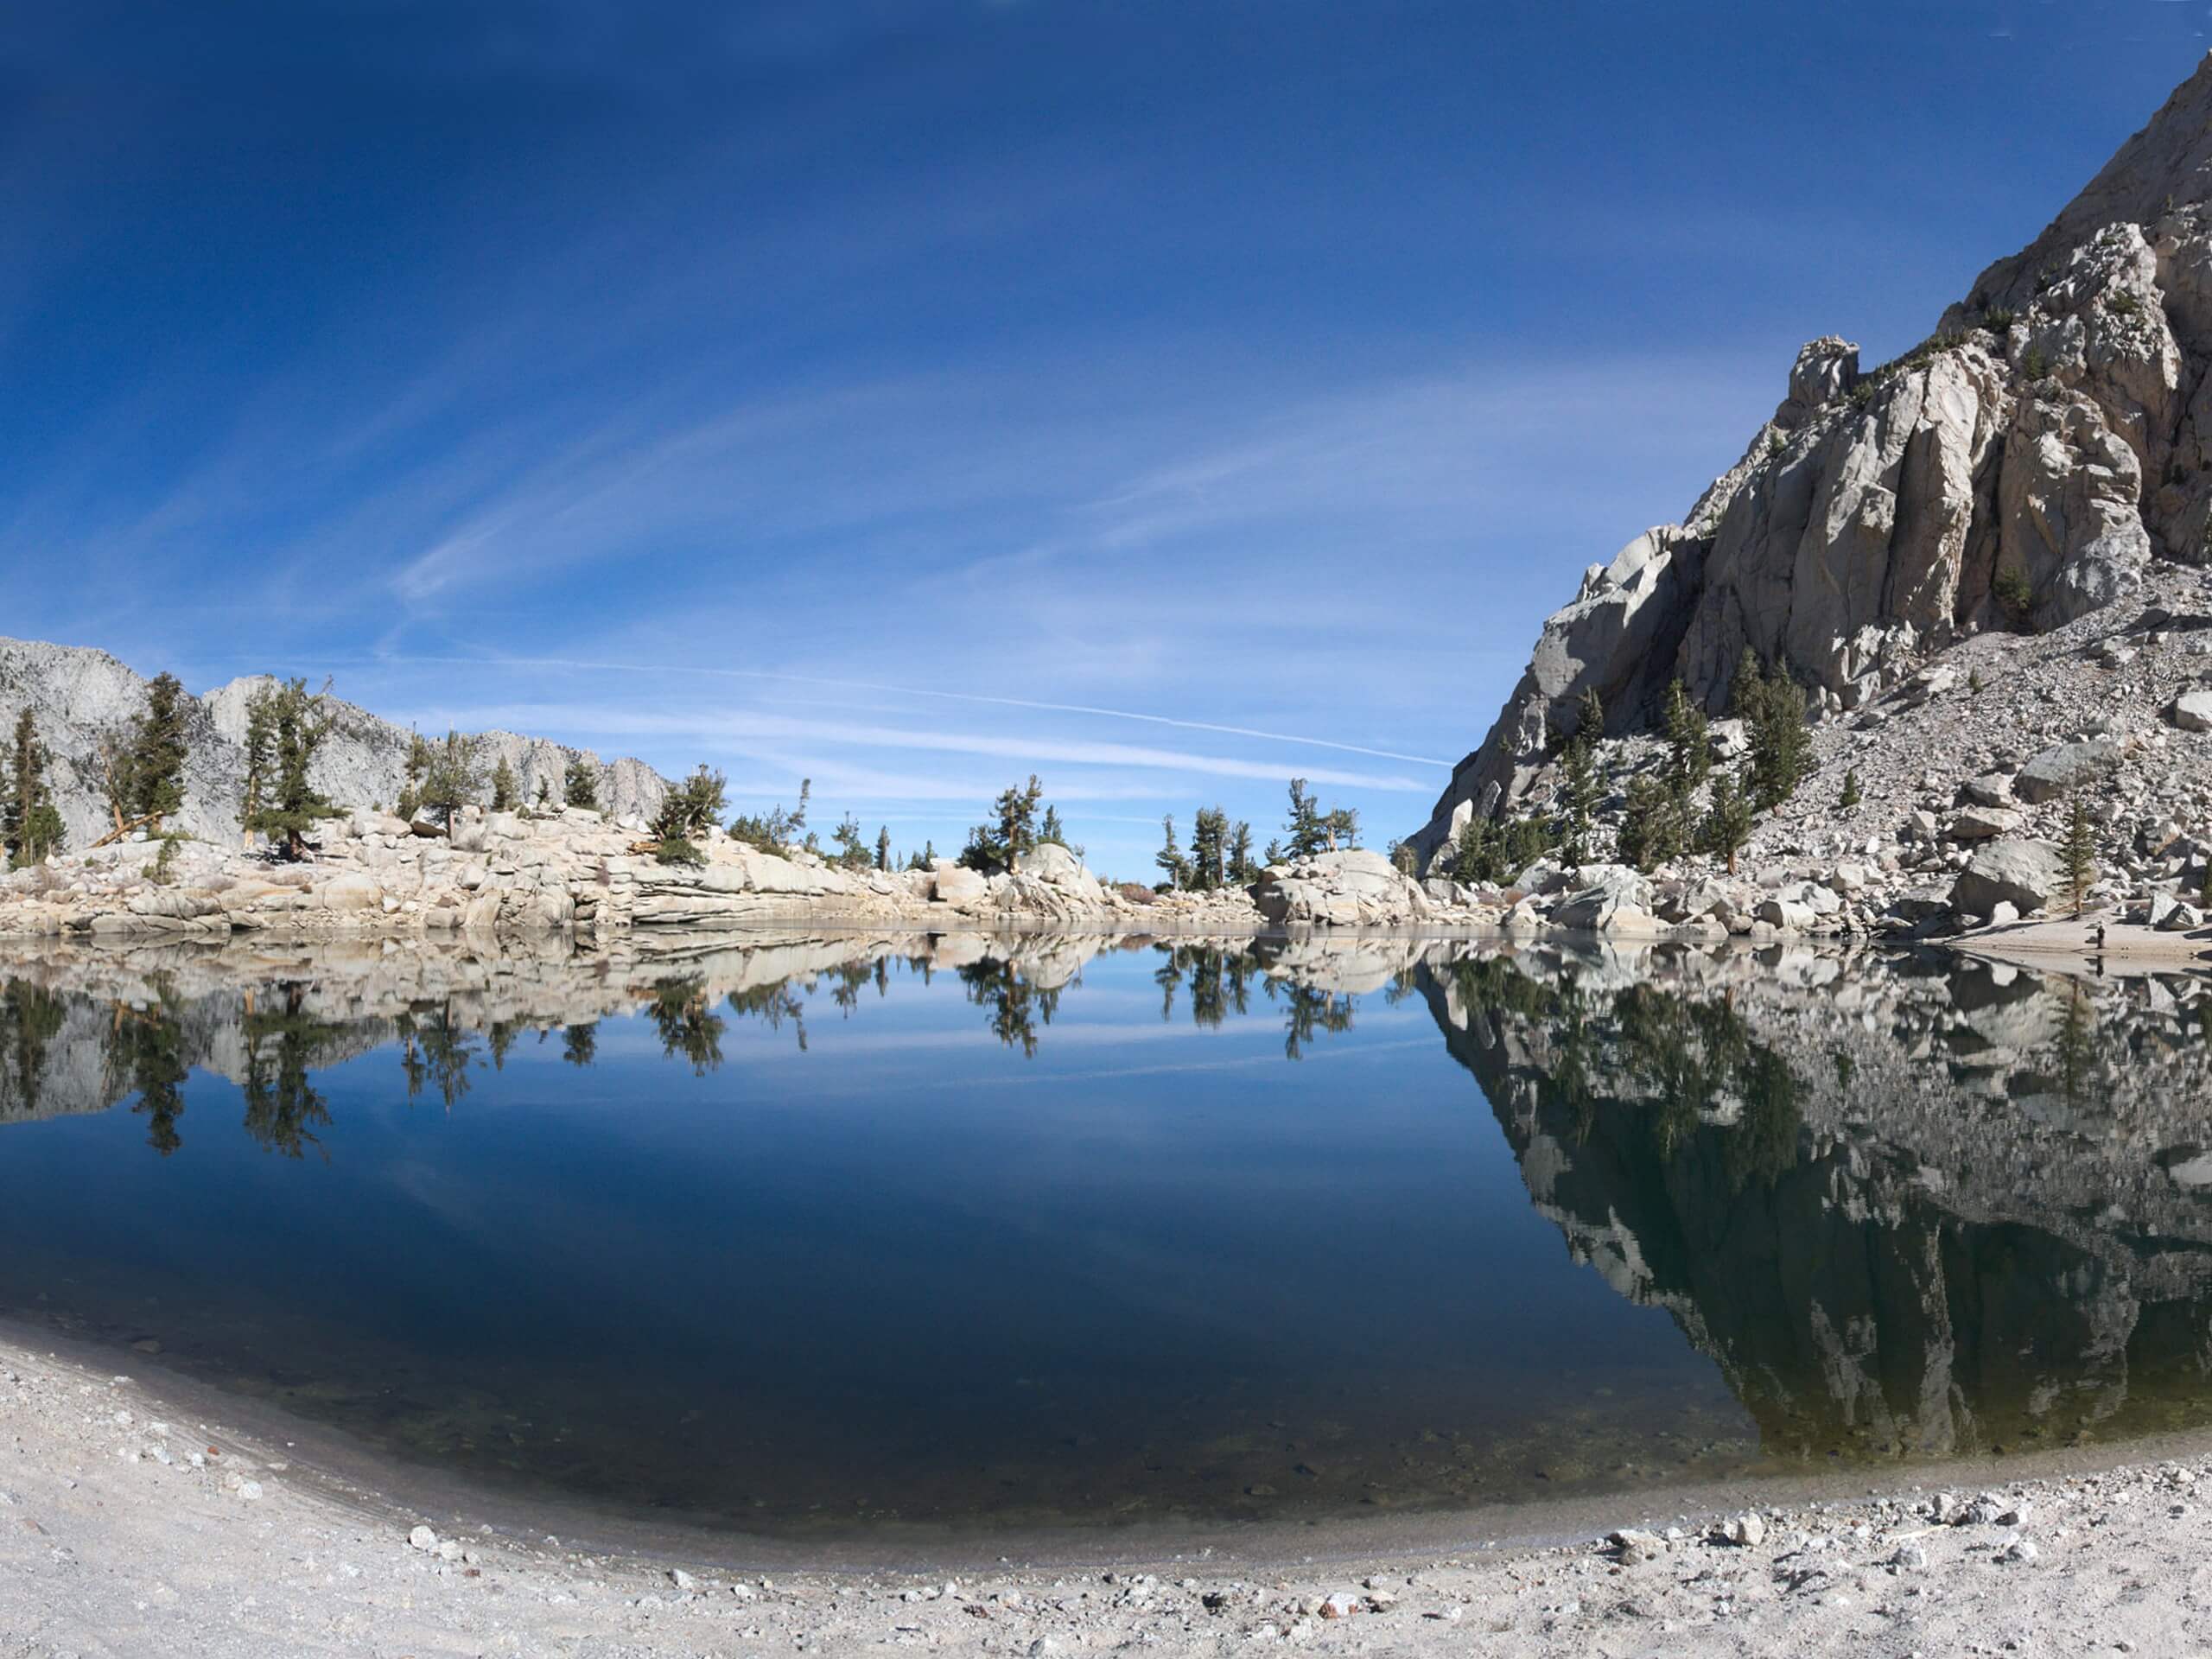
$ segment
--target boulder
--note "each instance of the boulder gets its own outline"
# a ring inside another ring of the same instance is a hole
[[[1320,854],[1286,867],[1270,866],[1253,890],[1254,900],[1268,920],[1274,924],[1370,925],[1414,920],[1429,915],[1432,906],[1422,889],[1379,852],[1355,849]]]
[[[982,900],[989,890],[982,874],[941,858],[932,867],[931,898],[938,902],[950,905],[971,904]]]
[[[355,873],[340,874],[319,883],[314,890],[316,899],[324,908],[346,913],[381,908],[384,893],[377,882],[366,874]]]
[[[2036,755],[2018,773],[2012,786],[2018,798],[2033,804],[2057,799],[2107,775],[2119,765],[2126,748],[2117,739],[2098,738],[2059,745]]]
[[[1954,883],[1948,901],[1954,912],[1986,918],[1999,902],[2010,902],[2022,916],[2038,914],[2063,880],[2063,859],[2059,849],[2046,841],[2024,839],[2002,839],[1984,844]]]
[[[2015,833],[2018,827],[2018,817],[2015,812],[1984,807],[1970,807],[1955,815],[1944,832],[1947,838],[1955,842],[1969,842],[1992,840]]]
[[[2183,693],[2176,698],[2168,709],[2169,717],[2174,725],[2184,731],[2196,733],[2212,732],[2212,690],[2198,690]]]

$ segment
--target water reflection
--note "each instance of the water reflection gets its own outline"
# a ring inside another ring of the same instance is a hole
[[[1713,1366],[1756,1435],[1740,1446],[1689,1394],[1662,1358],[1566,1417],[1520,1420],[1569,1340],[1515,1304],[1510,1286],[1462,1287],[1464,1325],[1412,1310],[1329,1355],[1325,1391],[1358,1399],[1295,1441],[1255,1402],[1252,1378],[1283,1363],[1273,1337],[1246,1336],[1220,1378],[1192,1357],[1166,1392],[1114,1403],[1064,1381],[1030,1460],[995,1469],[989,1484],[1042,1503],[1119,1482],[1135,1501],[1241,1515],[1294,1503],[1449,1503],[1577,1478],[1621,1485],[1664,1471],[2005,1449],[2199,1425],[2212,1418],[2211,995],[2190,976],[2093,982],[1932,957],[1663,950],[1583,952],[1411,940],[1230,941],[897,934],[691,943],[679,957],[478,958],[461,951],[325,949],[278,960],[249,952],[58,948],[0,964],[0,1121],[48,1121],[127,1105],[161,1160],[224,1128],[194,1072],[231,1080],[251,1146],[276,1160],[332,1160],[337,1084],[389,1065],[405,1102],[468,1116],[517,1056],[543,1049],[580,1073],[605,1067],[612,1034],[637,1030],[618,1050],[698,1080],[775,1051],[802,1069],[857,1065],[823,1033],[867,1028],[951,973],[971,1042],[1000,1051],[1000,1077],[1035,1077],[1058,1043],[1128,1042],[1153,1015],[1195,1042],[1251,1031],[1294,1062],[1360,1039],[1368,1022],[1420,1017],[1478,1087],[1443,1104],[1464,1138],[1507,1150],[1532,1212],[1628,1307],[1664,1312],[1683,1360]],[[990,1376],[931,1410],[1010,1421],[1052,1363],[1022,1350],[1017,1321]],[[1272,1281],[1224,1276],[1207,1310],[1149,1314],[1148,1340],[1230,1340]],[[1119,1273],[1176,1279],[1173,1208],[1115,1246]],[[1338,1141],[1358,1141],[1370,1103],[1408,1087],[1392,1073],[1341,1097]],[[1255,1192],[1247,1230],[1203,1247],[1211,1262],[1261,1236],[1282,1200]],[[1128,1447],[1109,1477],[1082,1452],[1126,1416]],[[441,1456],[479,1445],[474,1421],[439,1430]],[[1238,1085],[1260,1096],[1287,1085],[1279,1063]],[[923,1245],[958,1272],[950,1219]],[[410,1408],[448,1423],[448,1394],[429,1390]],[[1142,1425],[1179,1412],[1187,1446]],[[945,1430],[947,1461],[982,1465]],[[1217,1185],[1243,1179],[1233,1160],[1209,1173]],[[1111,1118],[1114,1085],[1086,1096]],[[1134,1185],[1114,1214],[1153,1202]]]

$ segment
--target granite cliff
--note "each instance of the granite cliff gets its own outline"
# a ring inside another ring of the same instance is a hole
[[[1747,647],[1769,665],[1784,663],[1808,690],[1816,720],[1833,721],[1893,695],[1959,642],[1992,632],[2055,630],[2139,599],[2161,569],[2212,560],[2212,69],[2209,59],[2031,245],[1986,269],[1922,344],[1871,369],[1847,340],[1823,337],[1801,350],[1775,413],[1680,522],[1644,531],[1610,562],[1587,569],[1573,599],[1545,623],[1528,670],[1480,747],[1464,760],[1412,843],[1425,868],[1471,814],[1503,817],[1526,798],[1575,724],[1585,693],[1599,695],[1610,737],[1649,730],[1668,684],[1678,677],[1706,710],[1725,711],[1737,663]]]

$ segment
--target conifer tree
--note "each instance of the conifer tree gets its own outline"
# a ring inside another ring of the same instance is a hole
[[[727,808],[725,775],[702,762],[670,796],[676,804],[681,831],[688,839],[703,837],[719,821]],[[857,825],[853,826],[857,837]]]
[[[1683,682],[1678,676],[1669,683],[1663,710],[1663,728],[1669,752],[1668,779],[1676,791],[1686,801],[1709,773],[1711,762],[1709,727],[1705,716],[1691,702]]]
[[[1618,837],[1620,856],[1636,868],[1647,874],[1683,851],[1687,840],[1688,802],[1667,779],[1645,774],[1631,779],[1627,790],[1625,809]]]
[[[396,804],[397,817],[411,822],[423,804],[422,791],[424,779],[430,766],[432,759],[430,747],[418,732],[410,731],[409,747],[404,765],[403,785]]]
[[[4,833],[6,849],[11,862],[18,868],[37,864],[62,846],[65,831],[45,777],[49,752],[37,738],[33,712],[27,707],[21,711],[16,727],[6,799],[0,806],[0,833]]]
[[[1578,868],[1589,858],[1589,841],[1593,817],[1600,794],[1595,764],[1595,745],[1579,732],[1563,753],[1560,801],[1563,836],[1561,853],[1569,868]]]
[[[1574,736],[1593,750],[1595,746],[1605,735],[1605,714],[1602,703],[1595,687],[1586,688],[1577,705],[1578,717]]]
[[[1228,822],[1225,811],[1217,807],[1198,809],[1194,817],[1189,861],[1191,886],[1199,891],[1214,891],[1224,885],[1227,877],[1226,862]]]
[[[1240,820],[1234,824],[1230,834],[1228,855],[1228,872],[1230,883],[1238,887],[1249,887],[1259,879],[1260,870],[1255,861],[1253,848],[1253,832],[1249,823]]]
[[[1847,770],[1842,785],[1838,804],[1840,810],[1849,810],[1860,804],[1862,798],[1861,785],[1855,769]]]
[[[848,812],[833,832],[832,840],[837,849],[835,861],[849,869],[865,868],[870,857],[859,822],[854,814]]]
[[[1327,813],[1322,821],[1329,850],[1357,849],[1359,843],[1359,816],[1356,808],[1336,808]]]
[[[1303,778],[1294,778],[1289,781],[1290,813],[1287,821],[1284,849],[1291,861],[1300,861],[1312,858],[1324,849],[1327,843],[1327,831],[1319,808]]]
[[[494,768],[492,777],[492,810],[512,811],[519,804],[519,784],[507,759],[502,754]]]
[[[430,747],[429,762],[423,772],[419,794],[419,806],[438,817],[448,835],[458,810],[476,801],[484,785],[479,740],[465,736],[450,728],[442,743]]]
[[[704,855],[691,839],[685,789],[681,786],[668,791],[657,811],[652,827],[656,860],[659,864],[696,866],[705,863]]]
[[[1778,665],[1770,676],[1762,671],[1756,654],[1746,646],[1732,689],[1732,709],[1745,721],[1750,740],[1750,791],[1755,809],[1769,811],[1788,799],[1811,767],[1811,741],[1805,722],[1806,702],[1803,690],[1789,673],[1786,664]]]
[[[550,780],[541,774],[538,782],[535,802],[537,810],[543,812],[550,805]]]
[[[589,761],[580,756],[569,761],[565,768],[563,800],[566,806],[597,810],[599,807],[598,787],[599,783],[598,768]]]
[[[2077,793],[2071,798],[2068,834],[2063,849],[2063,873],[2067,895],[2076,919],[2084,913],[2088,893],[2096,876],[2094,841],[2090,817],[2082,797]]]
[[[333,724],[323,706],[326,692],[309,695],[304,679],[296,678],[258,690],[249,702],[247,715],[246,785],[242,828],[277,842],[283,857],[297,861],[304,850],[304,837],[317,823],[343,815],[309,781],[313,759]]]
[[[1162,885],[1173,890],[1180,890],[1189,885],[1192,872],[1190,862],[1179,846],[1173,815],[1163,817],[1164,842],[1162,849],[1155,856],[1155,862],[1166,874],[1166,880]]]
[[[889,871],[892,868],[891,839],[887,824],[880,828],[875,847],[874,868],[881,871]]]
[[[1452,876],[1460,883],[1467,885],[1494,882],[1503,875],[1502,860],[1495,822],[1478,813],[1471,813],[1456,836],[1453,848]]]
[[[164,671],[149,683],[147,709],[137,721],[130,746],[129,766],[131,817],[149,821],[157,833],[165,819],[183,807],[183,774],[188,756],[183,688],[175,676]]]
[[[1708,810],[1700,827],[1700,849],[1715,856],[1726,858],[1727,872],[1732,876],[1737,873],[1738,853],[1749,836],[1754,818],[1750,804],[1738,789],[1732,773],[1723,770],[1713,781]]]
[[[1045,809],[1043,819],[1038,833],[1039,843],[1051,842],[1064,846],[1067,845],[1064,827],[1056,806],[1048,804]]]

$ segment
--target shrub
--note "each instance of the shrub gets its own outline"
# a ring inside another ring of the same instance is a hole
[[[2034,589],[2023,570],[2014,566],[1999,569],[1992,578],[1991,596],[2012,624],[2016,627],[2025,626],[2034,608]]]
[[[1998,306],[1989,308],[1982,315],[1982,327],[2001,336],[2009,330],[2015,320],[2015,314],[2010,308]]]

